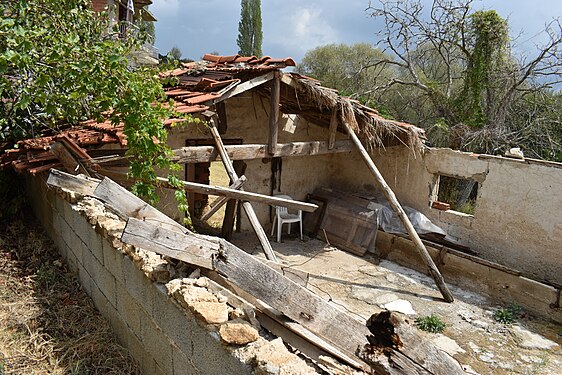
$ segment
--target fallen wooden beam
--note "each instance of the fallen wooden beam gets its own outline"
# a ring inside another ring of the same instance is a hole
[[[123,232],[121,240],[126,243],[205,268],[214,270],[244,290],[335,345],[353,355],[359,347],[367,343],[366,337],[369,333],[365,325],[338,308],[325,301],[307,289],[299,285],[242,250],[220,238],[220,245],[203,243],[198,239],[188,234],[177,233],[158,226],[153,223],[130,218]],[[212,260],[212,267],[208,268],[209,260]]]
[[[152,206],[133,194],[123,187],[106,176],[97,186],[92,195],[105,203],[111,202],[111,208],[117,215],[126,220],[131,217],[143,220],[147,220],[176,231],[185,232],[186,228]]]
[[[221,196],[244,201],[251,201],[276,206],[286,207],[290,209],[300,210],[308,212],[313,212],[319,207],[315,204],[280,198],[273,196],[269,196],[257,193],[233,189],[219,186],[209,185],[186,181],[182,181],[185,190],[201,194],[210,195]],[[128,175],[124,172],[110,171],[113,178],[121,177],[125,177]],[[157,177],[157,181],[161,183],[165,187],[169,187],[168,180],[162,177]],[[105,173],[107,170],[100,170],[99,173]]]
[[[340,140],[334,142],[333,147],[329,149],[329,142],[320,141],[300,142],[295,142],[276,145],[276,151],[272,154],[269,153],[268,144],[225,145],[225,149],[227,154],[231,160],[248,160],[275,157],[286,157],[316,155],[350,152],[355,150],[354,145],[350,140]],[[192,146],[173,150],[173,155],[170,160],[179,163],[198,163],[215,161],[218,157],[218,150],[212,146]]]
[[[58,188],[77,193],[81,195],[92,195],[99,184],[100,180],[95,179],[82,176],[77,176],[54,169],[51,169],[47,182],[47,186]]]
[[[436,348],[425,335],[410,324],[396,325],[396,332],[403,341],[398,346],[380,339],[389,334],[389,330],[369,330],[366,325],[338,307],[326,301],[256,258],[224,240],[212,241],[202,241],[187,233],[174,232],[149,222],[132,218],[128,221],[121,238],[123,242],[151,251],[196,265],[219,275],[219,279],[206,274],[222,284],[227,283],[234,287],[233,291],[237,294],[243,291],[242,298],[248,298],[261,311],[276,320],[283,321],[283,316],[289,318],[299,325],[291,325],[289,321],[284,322],[286,326],[324,350],[353,365],[362,368],[361,361],[353,359],[358,352],[376,369],[385,374],[411,374],[410,370],[415,369],[421,374],[462,374],[460,365],[446,353]],[[365,350],[369,343],[375,346],[375,351]],[[450,372],[438,372],[443,368],[450,369]],[[309,331],[314,335],[306,335]]]
[[[303,352],[303,353],[316,361],[322,361],[321,356],[332,356],[351,366],[365,371],[369,371],[369,366],[365,363],[361,361],[352,353],[347,353],[317,335],[300,324],[286,317],[279,311],[264,303],[264,302],[229,282],[227,278],[213,271],[207,271],[203,270],[202,273],[209,278],[211,283],[214,282],[221,287],[231,293],[228,295],[229,301],[229,305],[234,299],[234,303],[248,303],[255,307],[256,317],[261,325],[275,335],[283,338],[283,341]],[[267,264],[274,268],[273,264]]]
[[[256,215],[251,203],[243,201],[242,205],[251,224],[259,240],[266,257],[270,260],[277,261],[271,245],[263,228]],[[235,170],[232,162],[226,153],[223,143],[217,128],[214,125],[210,127],[211,136],[212,135],[224,166],[232,182],[236,181],[239,178]]]
[[[210,206],[208,212],[201,217],[201,221],[206,221],[216,213],[223,205],[227,203],[230,198],[223,196],[214,201]],[[247,180],[245,176],[241,175],[239,179],[229,186],[229,188],[238,190],[245,182]]]
[[[56,142],[50,146],[50,150],[57,158],[63,166],[66,171],[70,173],[75,174],[80,173],[87,174],[86,170],[80,164],[68,149],[60,142]]]
[[[397,213],[409,236],[416,246],[419,253],[427,267],[430,274],[444,298],[448,302],[454,302],[454,297],[446,285],[442,276],[414,228],[391,188],[387,184],[382,175],[350,125],[344,122],[344,125],[353,142],[359,151],[362,158],[371,172],[393,210]],[[355,119],[354,115],[350,118]]]

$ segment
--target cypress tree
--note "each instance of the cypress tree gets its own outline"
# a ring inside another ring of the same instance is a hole
[[[262,56],[262,50],[261,48],[263,35],[262,34],[261,5],[261,0],[241,0],[241,17],[239,23],[239,32],[237,40],[237,44],[239,48],[239,54],[243,56],[250,56],[254,55],[259,57]]]

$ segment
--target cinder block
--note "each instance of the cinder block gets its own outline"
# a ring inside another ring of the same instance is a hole
[[[78,273],[79,269],[79,263],[76,257],[72,251],[69,247],[68,251],[66,259],[65,259],[70,271],[76,274]]]
[[[88,243],[92,232],[95,232],[94,228],[87,220],[84,216],[80,216],[82,217],[80,219],[76,221],[75,225],[73,225],[75,232],[82,241],[83,242],[89,245]]]
[[[148,313],[131,297],[122,284],[118,283],[116,288],[117,294],[117,310],[121,316],[125,318],[127,325],[132,332],[140,338],[141,336],[141,319],[149,319]]]
[[[74,220],[74,216],[71,203],[67,201],[64,201],[63,208],[63,213],[64,219],[68,222],[66,223],[72,224]]]
[[[109,304],[107,310],[108,314],[106,318],[107,318],[114,334],[120,344],[126,347],[128,344],[129,336],[134,334],[130,330],[125,321],[128,317],[121,315],[118,310],[114,308]]]
[[[127,255],[123,259],[122,266],[127,292],[141,305],[142,305],[147,312],[153,311],[153,302],[151,298],[151,291],[152,283],[137,267]]]
[[[77,268],[76,272],[80,281],[83,290],[91,297],[92,295],[92,279],[89,273],[83,268],[79,269]]]
[[[148,354],[141,341],[141,340],[134,335],[129,335],[127,338],[127,347],[131,355],[138,363],[140,367],[143,374],[150,374],[154,373],[155,367],[155,362],[152,356]]]
[[[61,197],[55,194],[54,195],[54,199],[50,201],[55,204],[54,205],[53,207],[61,216],[64,215],[64,205],[65,201],[63,201]]]
[[[203,373],[197,368],[196,368],[192,360],[188,357],[187,353],[183,352],[181,349],[174,345],[172,345],[172,349],[173,363],[174,367],[173,372],[174,375],[197,374]]]
[[[178,306],[164,295],[159,299],[154,301],[154,307],[153,318],[164,332],[170,339],[176,345],[183,351],[187,352],[191,351],[192,342],[191,337],[192,326],[197,324],[190,312],[186,312],[182,307]]]
[[[168,338],[159,327],[157,327],[151,319],[146,319],[141,322],[141,341],[147,352],[153,357],[160,368],[167,374],[173,374],[172,345]]]
[[[82,256],[83,251],[82,250],[85,245],[79,237],[74,230],[73,230],[71,234],[70,235],[70,242],[69,247],[78,261],[82,264],[83,262],[83,254]]]
[[[115,308],[117,307],[116,288],[116,284],[114,276],[106,270],[104,266],[93,257],[92,256],[92,260],[91,268],[93,271],[91,273],[93,280],[97,285],[101,291],[106,297],[109,303]]]
[[[102,316],[106,317],[108,313],[108,306],[109,302],[108,302],[106,297],[105,296],[95,284],[96,283],[92,283],[91,290],[91,297],[97,310],[99,311]]]
[[[118,250],[113,247],[107,239],[102,239],[102,245],[103,257],[104,261],[103,263],[106,269],[120,282],[124,283],[123,266],[123,258],[126,256]]]
[[[81,264],[88,272],[94,278],[96,277],[95,272],[93,268],[93,266],[97,260],[95,258],[86,244],[82,242],[81,241],[79,245],[81,248],[82,260]]]
[[[253,374],[252,368],[234,357],[222,344],[219,336],[217,332],[210,332],[202,327],[193,328],[192,333],[192,339],[194,343],[192,356],[193,364],[196,368],[203,369],[205,373],[218,375],[239,374]]]
[[[156,360],[155,371],[155,375],[166,375],[171,374],[171,372],[167,372],[162,369],[162,366],[161,368]],[[172,370],[173,372],[173,369]]]
[[[99,263],[104,264],[104,261],[102,245],[102,237],[95,231],[94,227],[90,226],[91,230],[87,234],[87,238],[83,241],[90,250]]]

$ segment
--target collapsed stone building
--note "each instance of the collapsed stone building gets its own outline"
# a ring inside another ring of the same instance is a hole
[[[174,150],[174,160],[182,164],[192,217],[209,219],[209,195],[223,196],[226,207],[221,239],[192,233],[174,221],[182,218],[166,188],[157,211],[111,181],[127,186],[126,140],[120,126],[90,121],[49,136],[24,141],[3,156],[2,164],[29,174],[28,191],[38,215],[97,306],[147,373],[283,373],[372,371],[376,373],[464,373],[464,368],[412,327],[411,319],[395,313],[373,315],[368,324],[306,289],[307,273],[282,265],[266,235],[276,216],[275,206],[304,211],[303,223],[308,237],[317,237],[355,255],[387,259],[431,275],[445,300],[454,299],[446,283],[483,293],[500,302],[514,302],[536,315],[561,323],[562,245],[562,167],[561,163],[473,154],[424,146],[424,131],[411,125],[382,118],[376,111],[341,95],[313,79],[282,70],[295,62],[290,59],[206,55],[202,61],[189,63],[165,74],[176,82],[165,88],[167,96],[175,100],[176,111],[202,118],[204,123],[170,127],[168,143]],[[243,244],[232,245],[233,230],[254,231],[266,259],[248,256]],[[212,186],[210,163],[221,159],[230,177],[231,188]],[[182,121],[173,117],[165,122],[167,126]],[[81,171],[93,177],[73,176]]]

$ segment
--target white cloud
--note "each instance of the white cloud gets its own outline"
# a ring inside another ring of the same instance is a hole
[[[274,34],[273,38],[279,38],[279,43],[288,49],[306,51],[317,46],[329,43],[339,42],[339,34],[326,20],[321,9],[317,8],[297,8],[297,10],[288,14],[289,19],[286,23],[279,19],[281,25],[289,25],[289,27],[285,26],[283,32]]]
[[[175,13],[179,10],[180,6],[180,0],[154,0],[152,5],[150,5],[150,11],[156,14],[164,16],[165,15],[170,15]]]

